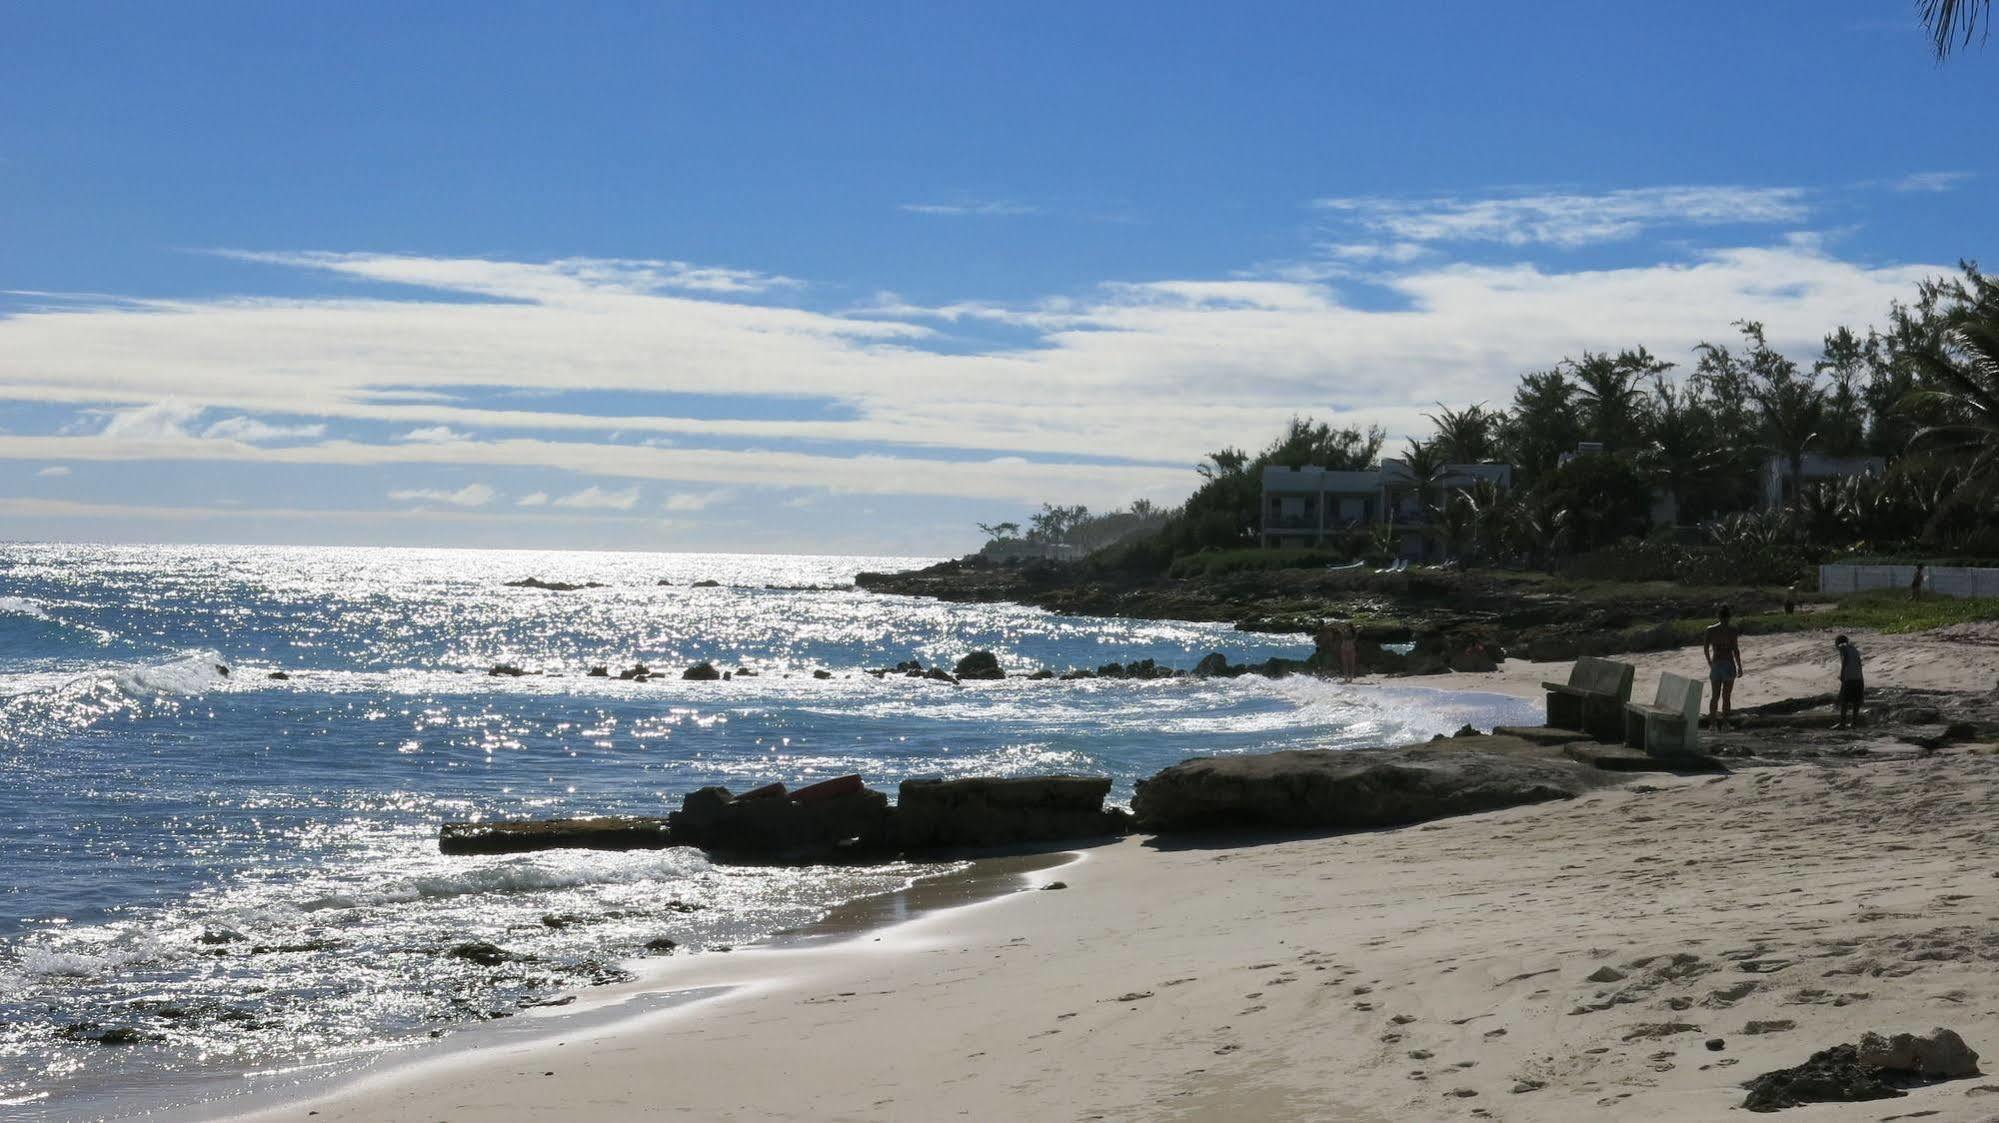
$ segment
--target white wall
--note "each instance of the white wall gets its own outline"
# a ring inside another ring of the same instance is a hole
[[[1913,578],[1915,567],[1911,565],[1821,565],[1819,571],[1821,592],[1835,594],[1887,588],[1907,590]],[[1999,597],[1999,568],[1931,567],[1926,570],[1924,592],[1956,597]]]

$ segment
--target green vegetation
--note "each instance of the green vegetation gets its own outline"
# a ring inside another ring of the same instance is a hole
[[[1836,554],[1999,557],[1999,284],[1967,262],[1959,275],[1922,283],[1911,302],[1891,305],[1884,329],[1833,328],[1809,364],[1776,351],[1757,322],[1738,321],[1734,344],[1700,343],[1694,367],[1683,375],[1641,346],[1611,354],[1590,352],[1523,375],[1508,408],[1438,406],[1428,439],[1411,439],[1402,455],[1426,509],[1423,528],[1445,555],[1471,565],[1574,571],[1598,578],[1670,579],[1695,584],[1787,584]],[[1259,539],[1262,470],[1269,465],[1359,470],[1378,461],[1385,434],[1294,418],[1283,435],[1257,455],[1223,448],[1198,468],[1204,483],[1179,509],[1159,514],[1157,532],[1129,538],[1092,555],[1093,565],[1137,572],[1210,573],[1314,562],[1255,562],[1236,557]],[[1332,533],[1328,561],[1383,558],[1393,542],[1385,527],[1355,525]],[[1878,458],[1886,469],[1811,483],[1799,469],[1811,455]],[[1447,488],[1448,463],[1511,463],[1515,486]],[[1647,539],[1657,504],[1671,509],[1677,527],[1699,527],[1697,540],[1669,530]],[[1766,472],[1780,464],[1778,506],[1765,508]],[[1574,454],[1585,440],[1603,451]]]
[[[1747,635],[1826,630],[1895,634],[1910,633],[1981,621],[1999,620],[1999,598],[1959,598],[1932,596],[1911,600],[1903,590],[1874,590],[1840,598],[1832,607],[1795,613],[1765,613],[1740,616],[1736,622]],[[1672,624],[1675,631],[1686,642],[1697,643],[1710,620],[1683,619]]]
[[[1238,572],[1279,570],[1296,568],[1317,569],[1344,563],[1349,559],[1341,553],[1315,549],[1273,549],[1240,548],[1224,550],[1207,550],[1174,560],[1168,570],[1168,576],[1176,578],[1215,576]]]

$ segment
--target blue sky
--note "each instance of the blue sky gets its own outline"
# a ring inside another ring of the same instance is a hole
[[[1043,499],[1103,506],[1184,497],[1205,451],[1264,440],[1294,412],[1415,431],[1434,402],[1504,401],[1518,375],[1584,349],[1644,345],[1673,358],[1749,315],[1802,357],[1832,325],[1878,323],[1889,301],[1962,257],[1989,258],[1999,154],[1977,109],[1999,96],[1999,47],[1934,63],[1909,4],[1787,0],[1762,4],[851,4],[10,5],[0,22],[0,537],[942,553],[976,544],[972,523],[1019,516]]]

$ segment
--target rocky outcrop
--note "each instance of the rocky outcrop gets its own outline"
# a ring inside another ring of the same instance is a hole
[[[959,680],[993,680],[1004,679],[1006,675],[995,655],[987,651],[975,651],[958,660],[952,671]]]
[[[705,661],[688,667],[681,675],[683,680],[700,681],[714,681],[722,678],[722,674],[710,663]]]
[[[1131,819],[1124,811],[1102,807],[1111,783],[1108,777],[1060,776],[907,780],[901,784],[894,818],[897,843],[906,851],[990,847],[1125,834]]]
[[[864,788],[856,777],[789,793],[780,785],[770,785],[738,797],[722,786],[702,788],[684,797],[681,810],[670,816],[675,844],[696,846],[725,859],[785,862],[815,862],[843,858],[856,859],[883,855],[892,850],[887,795]]]
[[[1306,750],[1187,760],[1138,783],[1133,808],[1140,828],[1160,833],[1226,827],[1357,829],[1394,826],[1576,796],[1608,782],[1604,773],[1561,757],[1548,747],[1508,737],[1482,736],[1393,750]]]
[[[537,589],[547,591],[563,592],[605,587],[602,583],[592,582],[572,583],[545,581],[535,577],[527,578],[503,583],[505,587]]]
[[[1749,1093],[1742,1106],[1753,1112],[1770,1112],[1814,1103],[1857,1102],[1906,1096],[1905,1087],[1978,1074],[1978,1057],[1953,1030],[1938,1028],[1923,1036],[1901,1033],[1889,1036],[1871,1032],[1864,1034],[1859,1045],[1841,1044],[1816,1052],[1804,1063],[1763,1074],[1744,1083]]]
[[[506,677],[520,677],[538,673],[528,671],[520,667],[510,664],[496,664],[486,672],[489,676]]]
[[[1232,669],[1225,654],[1220,652],[1213,652],[1199,660],[1194,669],[1193,674],[1198,677],[1213,677],[1230,675]]]
[[[445,823],[440,832],[439,849],[445,854],[490,854],[523,852],[560,848],[580,848],[614,850],[655,849],[673,845],[667,818],[623,818],[602,817],[547,820]]]

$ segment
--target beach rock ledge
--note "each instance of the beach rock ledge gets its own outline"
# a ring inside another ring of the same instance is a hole
[[[1168,767],[1150,779],[1138,781],[1133,808],[1140,829],[1157,833],[1231,827],[1354,829],[1388,827],[1576,796],[1608,782],[1603,772],[1514,737],[1487,736],[1393,750],[1298,750],[1252,755],[1193,759]]]

